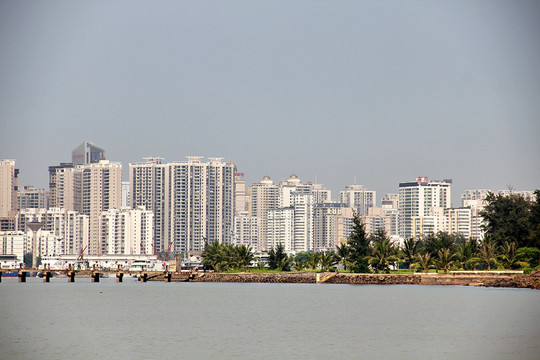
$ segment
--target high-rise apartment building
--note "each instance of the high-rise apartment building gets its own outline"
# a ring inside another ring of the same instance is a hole
[[[267,233],[266,250],[268,250],[277,247],[278,245],[282,245],[287,253],[293,253],[295,248],[294,241],[294,209],[290,207],[286,208],[272,209],[268,211],[267,220]]]
[[[258,247],[259,250],[264,250],[271,247],[268,246],[268,210],[278,209],[279,193],[278,185],[274,184],[270,177],[266,176],[260,182],[254,183],[249,187],[248,194],[250,199],[249,204],[249,216],[257,218],[259,222],[258,225],[259,230]]]
[[[171,164],[171,177],[175,195],[171,199],[171,233],[176,252],[197,251],[203,251],[205,241],[211,244],[215,242],[226,243],[232,243],[235,206],[234,192],[235,188],[235,166],[231,162],[223,163],[221,158],[209,158],[209,162],[202,163],[201,157],[189,156],[187,162],[176,162]]]
[[[122,207],[130,207],[129,198],[130,198],[129,191],[130,186],[129,185],[129,181],[122,181]]]
[[[314,246],[313,250],[317,251],[326,250],[335,250],[336,246],[347,241],[351,233],[353,225],[353,217],[354,209],[342,203],[320,203],[315,205],[314,212]]]
[[[25,209],[30,208],[36,209],[37,208],[47,208],[47,203],[46,194],[44,189],[36,188],[32,186],[24,186],[23,188],[19,188],[18,192],[17,201],[17,210]]]
[[[103,244],[101,240],[101,224],[100,220],[101,212],[121,207],[121,201],[122,190],[121,186],[122,176],[122,166],[120,162],[112,162],[105,159],[100,161],[88,164],[73,166],[72,164],[66,163],[56,166],[49,167],[50,189],[50,195],[49,202],[50,206],[75,211],[89,216],[90,239],[88,253],[92,255],[100,255],[103,251]]]
[[[146,157],[145,162],[130,164],[129,184],[130,188],[129,193],[129,203],[132,208],[143,206],[148,210],[152,211],[154,215],[154,235],[153,244],[156,251],[166,251],[170,242],[170,204],[171,191],[170,182],[170,166],[167,164],[162,164],[163,158],[155,157]]]
[[[0,218],[6,218],[13,215],[13,213],[17,208],[17,185],[18,169],[15,169],[15,160],[1,160],[0,163]]]
[[[62,163],[59,165],[49,167],[49,202],[48,206],[51,208],[63,208],[67,210],[81,210],[81,193],[82,169],[75,169],[72,163]]]
[[[133,208],[141,205],[154,212],[155,220],[155,233],[154,240],[156,249],[163,251],[167,247],[169,242],[173,243],[173,251],[177,253],[184,253],[190,251],[202,251],[206,240],[209,243],[217,242],[231,243],[233,238],[233,232],[235,205],[235,165],[230,162],[224,163],[221,158],[209,158],[208,162],[201,161],[202,157],[190,156],[187,161],[162,164],[160,158],[149,158],[146,163],[130,164],[130,201]]]
[[[249,205],[249,200],[246,189],[246,182],[244,178],[244,173],[235,173],[235,210],[236,214],[240,214],[248,211]]]
[[[293,253],[312,250],[314,246],[313,224],[314,208],[316,204],[331,202],[331,192],[320,184],[304,183],[293,173],[289,179],[278,184],[274,184],[269,177],[265,176],[261,182],[252,184],[249,189],[250,204],[249,213],[259,219],[259,249],[268,250],[280,244],[284,245],[286,252]]]
[[[426,177],[420,177],[415,181],[399,183],[399,227],[398,231],[401,238],[419,237],[429,229],[435,229],[437,232],[439,222],[445,208],[451,208],[451,180],[431,181]],[[437,217],[432,219],[431,217]]]
[[[250,216],[247,211],[239,212],[235,215],[234,222],[234,236],[233,243],[236,245],[242,245],[249,246],[254,251],[260,251],[259,244],[259,218],[255,216]]]
[[[277,187],[277,201],[278,207],[273,209],[268,209],[267,214],[268,217],[266,250],[276,246],[281,243],[287,252],[292,253],[313,250],[313,220],[315,201],[315,194],[311,183],[302,183],[294,173],[287,181],[280,182]],[[292,220],[292,226],[289,225]]]
[[[312,184],[312,188],[311,191],[313,192],[314,196],[314,200],[316,204],[326,203],[330,203],[332,201],[331,196],[331,190],[327,189],[321,184]]]
[[[303,252],[313,250],[314,246],[313,226],[315,199],[314,193],[300,192],[294,192],[292,195],[292,207],[294,210],[294,226],[293,247],[291,250],[295,252]]]
[[[136,209],[125,208],[117,209],[110,209],[102,213],[101,217],[102,227],[102,240],[104,244],[104,254],[146,255],[154,253],[153,244],[153,213],[143,207],[139,207]]]
[[[246,190],[246,182],[244,178],[244,173],[235,173],[235,207],[233,244],[249,246],[254,251],[260,251],[259,232],[260,219],[256,216],[249,215],[249,208],[250,198]]]
[[[399,195],[397,194],[385,194],[381,201],[381,207],[387,209],[398,209],[399,199]]]
[[[89,216],[81,214],[76,211],[59,208],[51,208],[47,209],[24,209],[19,212],[17,218],[17,230],[21,232],[28,232],[29,230],[26,225],[29,222],[43,222],[43,227],[39,230],[55,236],[58,240],[56,255],[67,254],[78,254],[83,250],[88,254],[89,238],[90,240],[89,229]]]
[[[484,222],[483,218],[480,214],[484,207],[486,203],[486,197],[490,191],[486,189],[479,189],[475,190],[467,190],[463,193],[461,197],[462,203],[462,207],[466,207],[471,209],[471,222],[470,237],[478,240],[482,239],[485,233],[484,226]]]
[[[105,150],[99,147],[93,143],[85,141],[80,145],[72,151],[72,163],[75,165],[79,165],[95,163],[105,159]]]
[[[388,237],[395,240],[398,236],[398,208],[380,207],[370,207],[367,215],[363,217],[365,226],[366,233],[371,234],[375,234],[382,229]]]
[[[106,160],[98,161],[100,162],[76,166],[82,170],[81,194],[82,192],[82,214],[89,215],[90,225],[90,235],[89,254],[94,255],[101,255],[104,250],[104,245],[102,241],[101,222],[101,213],[110,209],[116,209],[121,207],[121,198],[122,164],[119,162],[113,162]]]
[[[461,236],[467,239],[472,236],[472,212],[471,208],[463,207],[458,208],[448,208],[444,210],[444,231],[452,235],[456,235]]]
[[[363,216],[366,234],[375,234],[382,229],[388,237],[393,240],[398,240],[398,194],[385,194],[381,201],[381,207],[374,206],[369,208],[367,215]]]
[[[367,190],[363,185],[358,185],[350,185],[345,188],[345,190],[340,192],[340,203],[343,203],[350,207],[354,208],[358,215],[367,215],[370,208],[376,205],[376,191]]]
[[[24,258],[24,253],[27,252],[26,247],[28,240],[28,236],[25,232],[19,231],[0,231],[0,255],[15,255],[17,258],[17,265],[23,262]]]

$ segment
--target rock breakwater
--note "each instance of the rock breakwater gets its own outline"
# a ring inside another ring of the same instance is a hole
[[[317,283],[317,276],[321,279],[328,278],[323,283],[332,284],[385,285],[451,285],[497,287],[524,288],[540,289],[540,270],[531,274],[513,273],[489,273],[485,272],[438,274],[434,273],[396,274],[375,274],[325,273],[290,272],[280,273],[225,273],[203,272],[192,273],[188,276],[187,274],[173,274],[172,281],[207,282],[267,283]],[[151,280],[165,280],[158,277]],[[332,277],[327,275],[334,274]]]

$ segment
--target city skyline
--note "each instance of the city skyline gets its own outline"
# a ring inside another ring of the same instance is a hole
[[[450,181],[454,189],[458,188],[452,178],[446,179],[438,179],[428,176],[417,176],[413,178],[396,180],[394,191],[382,192],[375,188],[369,188],[362,183],[358,182],[356,178],[350,183],[342,188],[332,188],[326,184],[309,179],[301,178],[293,172],[279,179],[266,175],[257,180],[250,182],[246,182],[244,178],[251,178],[247,174],[239,169],[237,173],[245,184],[246,187],[251,187],[267,180],[277,183],[286,183],[291,176],[300,178],[302,182],[323,186],[328,191],[330,191],[330,201],[336,203],[343,203],[342,192],[346,192],[353,187],[361,188],[370,193],[377,193],[377,199],[372,205],[379,206],[385,194],[398,195],[401,183],[414,182],[421,178],[437,181]],[[539,186],[527,189],[517,188],[510,184],[503,188],[497,188],[475,187],[467,188],[460,192],[453,191],[451,197],[451,207],[461,207],[462,197],[469,191],[476,191],[481,190],[490,191],[494,193],[507,193],[513,191],[519,192],[526,191],[533,191],[539,188]],[[15,161],[14,167],[18,172],[18,186],[21,192],[27,191],[27,188],[37,191],[41,190],[46,192],[46,199],[50,198],[50,190],[49,186],[38,187],[33,184],[28,184],[21,180],[21,174],[24,169],[20,169],[16,159],[0,159],[3,161]],[[106,161],[121,164],[122,178],[122,183],[129,187],[129,171],[130,165],[136,165],[143,164],[150,159],[158,159],[161,163],[165,158],[153,156],[146,156],[141,161],[124,164],[121,162],[108,159]],[[188,161],[192,158],[198,158],[202,160],[225,159],[221,157],[213,157],[188,155],[183,159],[172,160],[170,163],[183,163]],[[49,172],[54,168],[71,167],[78,166],[68,162],[59,162],[58,164],[49,166]],[[236,166],[233,160],[226,160],[229,162]],[[49,173],[46,178],[49,178]]]
[[[152,5],[136,1],[78,3],[0,2],[0,78],[0,159],[16,159],[20,185],[48,188],[47,167],[71,160],[70,152],[85,140],[105,148],[107,160],[123,162],[123,180],[127,180],[127,166],[149,156],[161,156],[168,162],[184,160],[187,155],[220,156],[235,163],[249,185],[268,175],[276,182],[286,180],[293,172],[303,180],[323,184],[333,191],[333,201],[345,186],[358,183],[380,194],[397,193],[399,183],[424,175],[432,179],[453,179],[453,206],[459,205],[459,196],[467,189],[503,190],[510,186],[518,190],[534,190],[540,184],[539,141],[540,49],[534,35],[540,33],[540,3],[533,1],[424,2],[418,1],[383,3],[374,1],[304,2],[164,2]]]

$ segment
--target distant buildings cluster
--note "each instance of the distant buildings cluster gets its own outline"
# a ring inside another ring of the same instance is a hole
[[[133,255],[152,254],[169,250],[174,253],[196,253],[202,251],[205,243],[221,242],[251,246],[256,252],[263,252],[280,244],[290,253],[309,251],[331,250],[349,238],[355,213],[363,217],[368,234],[383,230],[390,238],[397,241],[412,237],[418,238],[441,231],[478,239],[483,236],[482,219],[479,214],[484,205],[488,190],[468,190],[463,194],[461,207],[451,208],[451,180],[430,180],[425,177],[399,183],[399,194],[385,194],[378,207],[376,192],[356,184],[347,186],[339,195],[339,202],[332,201],[331,191],[322,185],[301,181],[294,173],[288,180],[275,183],[267,176],[247,188],[243,173],[239,173],[235,165],[220,158],[187,157],[186,161],[166,163],[160,157],[147,157],[144,162],[129,164],[129,182],[122,182],[122,164],[105,159],[105,150],[87,141],[72,151],[72,162],[49,166],[49,191],[29,186],[19,187],[15,160],[0,160],[0,254],[16,254],[22,262],[23,253],[32,252],[32,232],[26,224],[37,221],[42,224],[37,233],[37,250],[40,255],[85,254],[96,255]],[[533,200],[533,191],[518,192],[526,198]]]

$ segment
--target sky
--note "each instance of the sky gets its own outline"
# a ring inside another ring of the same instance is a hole
[[[460,195],[467,189],[499,189],[533,190],[540,187],[540,1],[461,0],[355,1],[138,1],[32,1],[0,0],[0,159],[15,159],[20,172],[19,184],[48,188],[48,166],[71,161],[71,151],[84,141],[90,141],[105,149],[107,159],[123,163],[124,179],[128,179],[129,163],[139,162],[149,155],[163,157],[165,162],[182,161],[189,155],[223,158],[234,162],[249,184],[267,175],[275,181],[286,180],[293,172],[303,181],[319,182],[332,190],[335,201],[345,186],[355,183],[376,191],[379,202],[385,193],[398,193],[398,184],[424,175],[432,179],[452,179],[453,206],[459,206]]]

